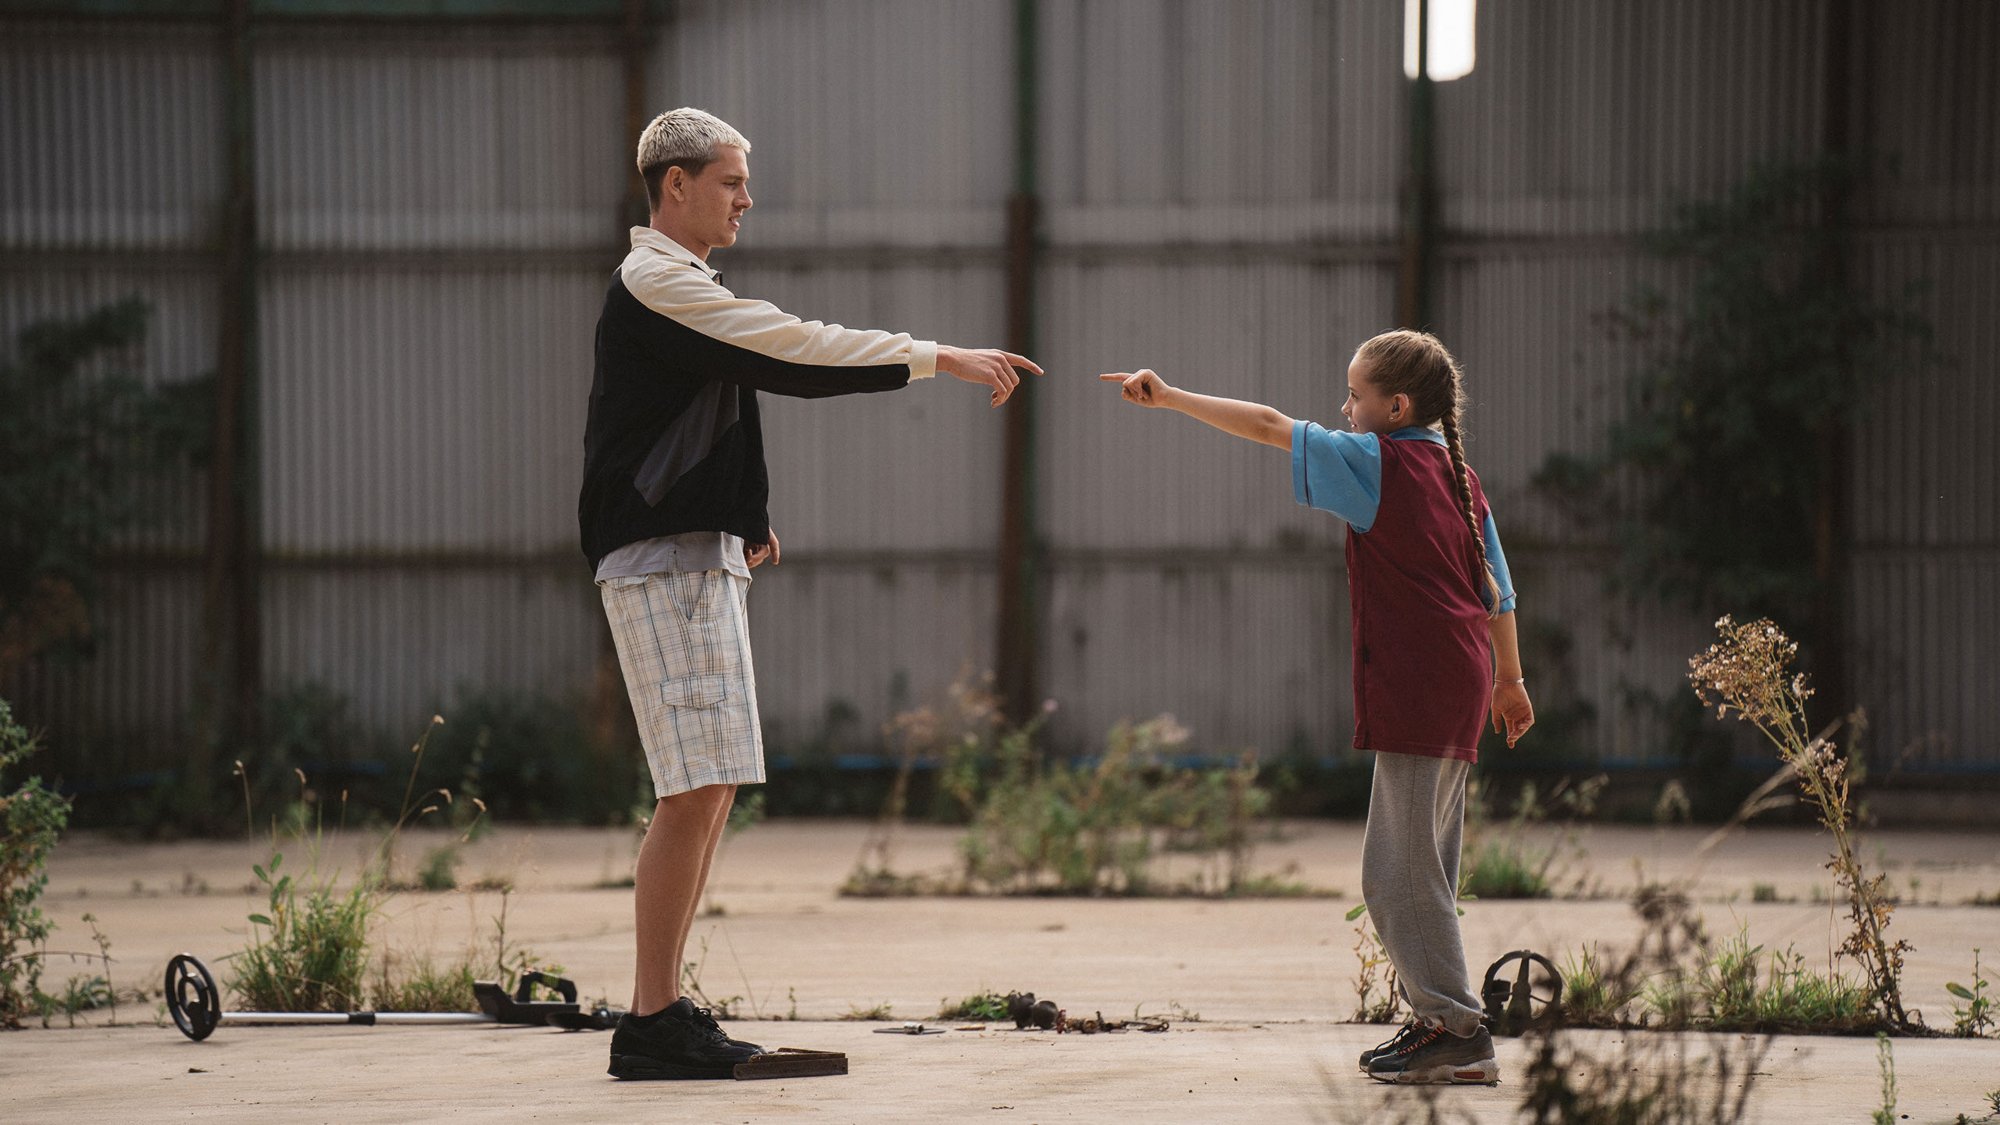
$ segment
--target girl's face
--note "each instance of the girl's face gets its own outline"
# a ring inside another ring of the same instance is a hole
[[[1386,434],[1415,423],[1410,400],[1407,394],[1383,395],[1376,387],[1366,362],[1357,356],[1350,364],[1347,374],[1348,394],[1341,411],[1354,432]]]

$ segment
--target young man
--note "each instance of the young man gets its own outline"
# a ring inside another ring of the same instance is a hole
[[[761,1048],[726,1037],[709,1014],[679,994],[686,940],[737,786],[766,780],[745,602],[751,569],[781,554],[767,520],[768,485],[756,391],[810,397],[893,390],[939,371],[988,388],[995,408],[1019,385],[1015,366],[1041,374],[1031,360],[991,349],[960,349],[895,334],[801,321],[769,304],[733,296],[707,261],[712,250],[732,245],[752,200],[747,189],[749,142],[727,123],[699,110],[684,107],[656,117],[639,139],[637,161],[651,204],[649,225],[631,231],[631,249],[610,286],[596,332],[596,362],[585,440],[585,471],[579,506],[582,547],[596,574],[658,800],[636,863],[636,979],[631,1011],[613,1032],[609,1073],[620,1078],[724,1078]]]

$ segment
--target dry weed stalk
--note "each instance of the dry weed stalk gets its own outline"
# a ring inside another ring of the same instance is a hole
[[[1882,888],[1886,876],[1865,874],[1851,834],[1850,764],[1831,737],[1844,724],[1860,726],[1860,711],[1813,734],[1807,720],[1806,703],[1813,693],[1805,675],[1789,672],[1799,646],[1767,618],[1739,625],[1727,614],[1715,623],[1721,639],[1689,662],[1689,678],[1701,703],[1715,708],[1719,719],[1731,715],[1751,723],[1771,742],[1818,813],[1821,824],[1833,835],[1835,851],[1827,864],[1847,898],[1853,929],[1837,951],[1861,963],[1884,1021],[1898,1029],[1911,1026],[1900,996],[1900,980],[1907,941],[1890,941],[1885,934],[1895,905]]]

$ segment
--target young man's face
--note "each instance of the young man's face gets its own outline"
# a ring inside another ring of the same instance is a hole
[[[747,190],[747,155],[739,148],[725,144],[718,147],[718,156],[693,177],[680,177],[679,225],[686,236],[701,246],[689,245],[688,249],[704,257],[709,249],[730,247],[736,241],[742,215],[754,204]]]
[[[1407,395],[1384,396],[1376,386],[1366,363],[1357,356],[1350,364],[1347,372],[1348,394],[1341,411],[1355,432],[1388,433],[1413,423]]]

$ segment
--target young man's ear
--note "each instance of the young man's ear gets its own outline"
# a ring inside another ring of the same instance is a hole
[[[670,198],[676,201],[685,201],[688,175],[684,167],[677,165],[669,165],[665,171],[662,182],[662,199]]]

